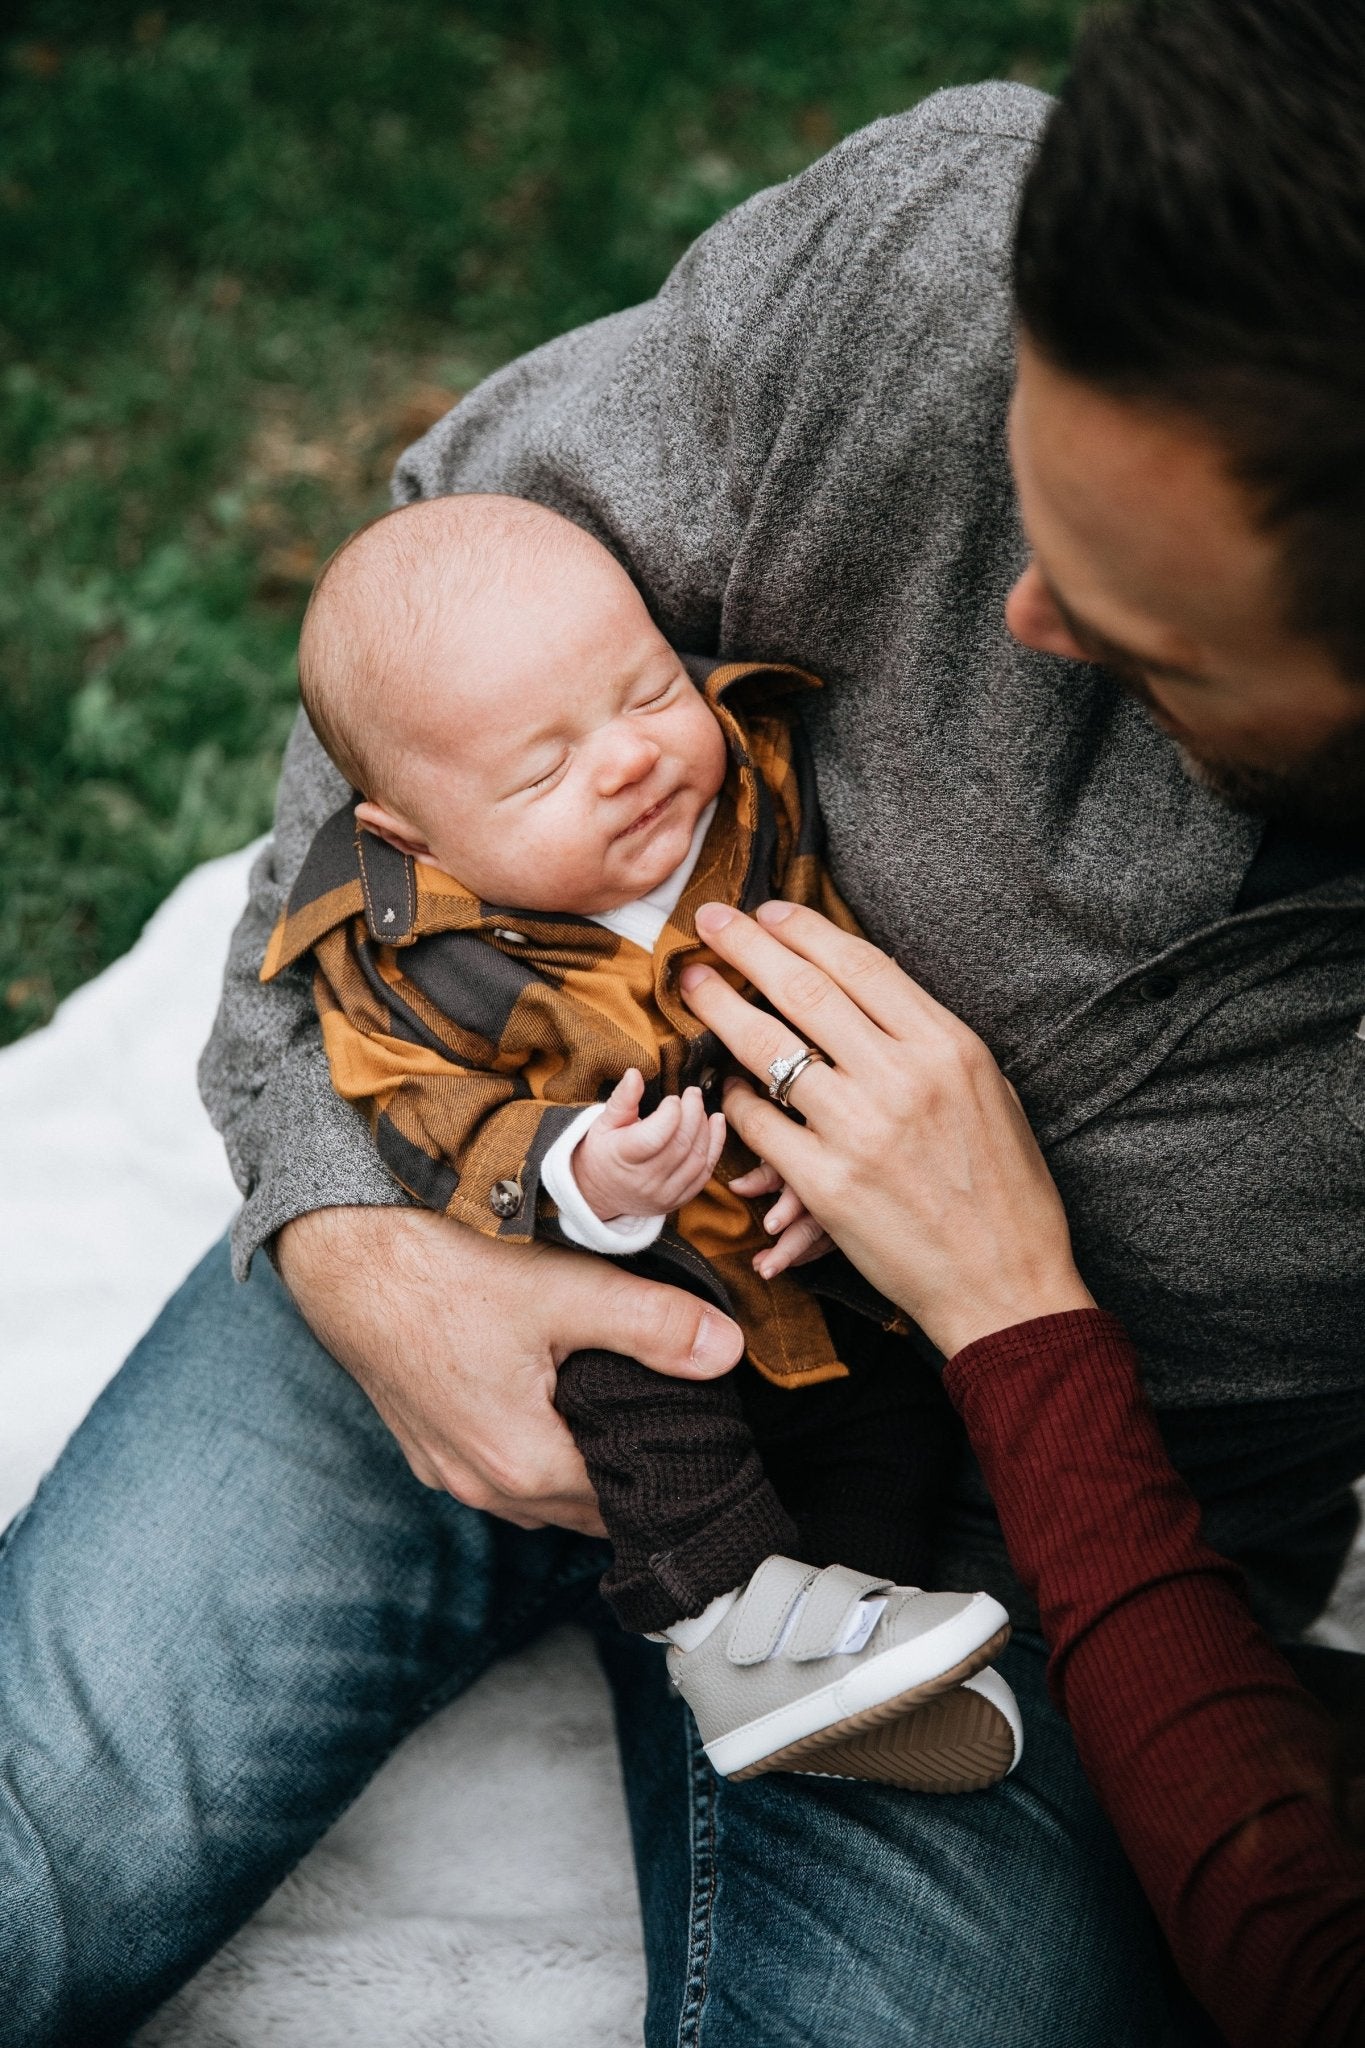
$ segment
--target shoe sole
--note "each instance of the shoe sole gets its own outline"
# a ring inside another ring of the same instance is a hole
[[[869,1706],[829,1722],[732,1769],[725,1771],[715,1752],[723,1758],[727,1744],[735,1742],[735,1735],[708,1746],[706,1753],[718,1772],[739,1782],[775,1770],[797,1770],[805,1760],[852,1736],[864,1736],[903,1717],[912,1710],[958,1687],[998,1656],[1010,1638],[1010,1627],[1007,1620],[986,1641],[978,1645],[953,1666]],[[751,1740],[757,1731],[753,1726],[735,1733]]]
[[[859,1780],[925,1793],[958,1794],[982,1791],[1002,1781],[1011,1771],[1020,1753],[1015,1731],[1003,1712],[987,1698],[965,1687],[909,1711],[900,1719],[825,1745],[801,1765],[780,1767],[806,1775]]]

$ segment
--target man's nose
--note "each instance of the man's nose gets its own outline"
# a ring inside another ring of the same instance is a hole
[[[1004,613],[1005,624],[1012,636],[1023,645],[1043,652],[1075,659],[1085,659],[1084,651],[1079,647],[1061,615],[1044,579],[1035,563],[1031,561],[1008,593]]]
[[[625,728],[612,733],[604,748],[599,774],[599,787],[603,795],[611,796],[643,780],[658,762],[662,751],[657,744],[642,733]]]

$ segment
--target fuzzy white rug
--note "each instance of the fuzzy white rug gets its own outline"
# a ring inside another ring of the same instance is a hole
[[[640,2041],[644,1991],[637,1911],[625,1814],[605,1686],[585,1638],[564,1631],[494,1673],[410,1740],[259,1914],[137,2037],[145,2048],[625,2048]],[[227,939],[243,900],[250,850],[199,869],[163,906],[131,953],[70,999],[47,1029],[0,1055],[0,1284],[6,1319],[6,1367],[0,1383],[0,1525],[22,1504],[96,1394],[180,1280],[225,1226],[237,1201],[219,1144],[197,1100],[193,1070],[212,1018]]]

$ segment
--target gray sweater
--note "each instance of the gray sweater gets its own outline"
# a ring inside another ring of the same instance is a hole
[[[872,937],[985,1038],[1018,1088],[1065,1199],[1086,1281],[1133,1332],[1172,1453],[1204,1501],[1210,1539],[1245,1562],[1267,1620],[1292,1630],[1318,1606],[1355,1520],[1348,1484],[1365,1462],[1365,876],[1343,879],[1239,913],[1234,906],[1261,830],[1186,779],[1171,746],[1103,672],[1021,650],[1004,631],[1001,605],[1024,558],[1002,436],[1012,363],[1008,248],[1017,189],[1048,102],[1024,87],[991,85],[945,93],[856,135],[801,176],[743,205],[690,250],[655,300],[555,341],[488,380],[402,458],[398,498],[471,489],[508,491],[553,505],[597,533],[629,567],[672,643],[688,651],[798,661],[831,683],[808,717],[836,880]],[[245,1198],[233,1237],[238,1272],[285,1221],[318,1206],[401,1202],[356,1115],[332,1094],[305,973],[257,983],[265,940],[313,833],[345,790],[302,723],[286,755],[274,841],[257,865],[201,1081]],[[944,1534],[942,1583],[992,1587],[1022,1612],[985,1493],[969,1468]]]

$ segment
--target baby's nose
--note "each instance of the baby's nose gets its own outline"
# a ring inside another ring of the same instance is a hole
[[[641,733],[624,732],[615,736],[605,751],[601,774],[601,786],[604,794],[610,795],[643,779],[652,769],[660,757],[660,747]]]

